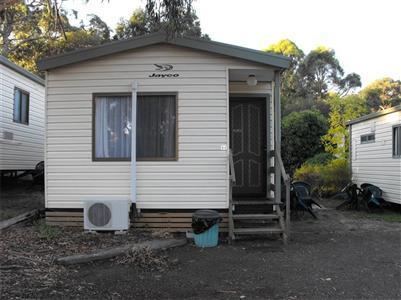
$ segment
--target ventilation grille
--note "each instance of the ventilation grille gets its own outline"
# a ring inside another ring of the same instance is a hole
[[[8,140],[13,140],[14,138],[13,133],[8,131],[3,131],[3,139]]]
[[[106,204],[102,203],[96,203],[92,205],[91,205],[88,210],[88,220],[94,225],[98,227],[102,227],[107,225],[110,222],[111,218],[111,211],[109,207]]]

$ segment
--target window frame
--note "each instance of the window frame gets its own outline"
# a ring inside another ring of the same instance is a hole
[[[375,141],[375,133],[370,133],[366,134],[360,135],[360,144],[368,144],[375,143],[376,139]],[[362,141],[362,138],[366,137],[370,137],[368,136],[373,136],[373,140],[369,140],[367,139],[366,141]]]
[[[395,138],[394,140],[395,134],[395,130],[398,129],[399,131],[399,135],[401,135],[401,124],[397,124],[392,126],[392,157],[396,159],[400,159],[401,157],[401,150],[400,148],[400,152],[397,156],[395,153]]]
[[[17,86],[14,87],[13,102],[13,122],[16,123],[24,125],[29,125],[29,123],[30,117],[29,119],[30,113],[30,93],[27,91]],[[27,107],[26,111],[27,115],[26,118],[26,122],[23,122],[22,119],[22,96],[23,94],[27,95]],[[15,99],[17,90],[20,92],[21,96],[19,100],[18,100],[20,103],[19,119],[15,119]]]
[[[123,157],[119,158],[107,157],[96,157],[96,139],[96,97],[118,96],[121,97],[132,97],[132,92],[117,92],[115,93],[109,92],[107,93],[93,93],[92,96],[92,161],[105,162],[116,162],[131,161],[131,157],[127,158]],[[138,92],[136,97],[147,96],[175,96],[175,134],[175,157],[144,157],[146,158],[137,157],[135,161],[178,161],[178,123],[178,92]]]

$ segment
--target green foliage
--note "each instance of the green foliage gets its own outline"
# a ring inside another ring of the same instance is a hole
[[[292,60],[289,68],[282,73],[281,88],[281,95],[284,102],[289,99],[294,95],[296,95],[298,83],[296,73],[296,69],[298,68],[299,62],[303,59],[304,55],[303,51],[292,41],[288,39],[284,39],[279,41],[275,44],[273,44],[266,48],[264,51],[276,54],[285,55],[291,57]]]
[[[314,192],[322,196],[327,196],[335,194],[349,182],[351,178],[348,162],[346,159],[338,158],[340,159],[335,159],[323,164],[310,164],[306,163],[296,170],[294,174],[294,179],[307,182],[312,186]]]
[[[366,101],[357,95],[353,94],[342,98],[337,95],[331,95],[328,101],[330,106],[329,123],[329,129],[326,135],[322,137],[323,142],[325,146],[325,151],[339,157],[347,158],[347,156],[349,145],[349,133],[345,123],[348,121],[357,118],[368,113],[368,109],[366,105]]]
[[[62,233],[59,227],[47,225],[43,220],[36,224],[37,230],[41,239],[50,240],[52,240],[58,238]]]
[[[295,169],[300,166],[302,162],[318,153],[323,152],[323,146],[321,142],[321,136],[327,132],[327,121],[318,111],[303,111],[301,112],[294,112],[282,119],[282,158],[287,170],[288,170],[291,175]]]
[[[359,93],[362,98],[365,99],[367,104],[372,111],[376,111],[378,110],[387,108],[401,104],[401,80],[395,80],[388,77],[376,80],[367,86]]]
[[[319,153],[312,157],[307,160],[306,160],[305,164],[309,165],[313,165],[326,164],[335,158],[331,153],[321,152],[323,153]]]
[[[110,30],[105,22],[95,15],[91,15],[87,26],[74,27],[69,22],[66,12],[62,10],[51,1],[41,0],[30,0],[11,5],[0,13],[0,34],[1,54],[28,70],[40,74],[35,63],[43,57],[59,54],[79,48],[95,46],[110,40]]]
[[[297,75],[299,82],[298,93],[305,97],[310,97],[317,100],[321,100],[326,98],[330,90],[335,91],[340,94],[346,94],[354,88],[361,86],[360,76],[354,73],[344,76],[344,72],[338,60],[335,56],[335,51],[326,47],[320,46],[310,52],[299,65],[297,71]]]
[[[168,32],[170,36],[181,35],[199,37],[209,39],[209,37],[202,33],[199,20],[192,8],[192,1],[182,1],[178,0],[172,1],[148,1],[145,9],[137,8],[128,20],[121,19],[116,28],[116,33],[113,39],[126,39],[163,30]],[[171,16],[170,10],[178,10],[178,15]],[[170,5],[184,5],[180,8],[171,8]],[[153,11],[157,9],[159,11]],[[160,11],[161,8],[164,11]]]

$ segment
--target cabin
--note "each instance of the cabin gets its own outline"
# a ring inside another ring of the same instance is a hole
[[[359,185],[366,183],[370,183],[380,187],[383,191],[383,197],[386,201],[398,204],[401,204],[401,105],[367,115],[347,122],[350,134],[350,156],[352,175],[352,180]]]
[[[0,55],[0,95],[1,99],[0,104],[0,173],[3,175],[17,175],[27,171],[31,171],[35,169],[36,165],[44,160],[45,121],[44,117],[45,113],[45,83],[43,79],[29,72]]]
[[[237,235],[253,233],[262,234],[278,233],[285,239],[288,234],[289,217],[285,218],[282,200],[287,194],[287,188],[281,193],[282,182],[289,183],[280,156],[280,75],[291,63],[287,57],[207,40],[187,37],[170,38],[161,32],[133,39],[115,42],[42,60],[38,65],[46,74],[46,128],[45,155],[46,177],[45,200],[47,211],[46,216],[48,224],[82,226],[82,211],[85,199],[106,200],[127,199],[131,202],[132,226],[173,231],[187,231],[191,226],[191,214],[198,209],[211,209],[219,211],[223,220],[220,228],[233,238]],[[250,228],[239,226],[240,220],[249,220],[260,224]]]

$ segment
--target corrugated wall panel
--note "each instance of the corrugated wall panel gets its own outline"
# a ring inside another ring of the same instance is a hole
[[[0,170],[25,170],[34,169],[37,163],[44,160],[44,148],[45,122],[44,118],[45,100],[45,90],[43,86],[25,77],[3,65],[0,65],[0,166]],[[29,125],[17,123],[13,121],[14,90],[15,86],[30,93],[29,114]],[[13,133],[13,141],[3,139],[3,132],[9,132]]]
[[[352,166],[353,180],[359,185],[363,183],[370,183],[378,186],[383,190],[385,200],[392,202],[401,204],[401,158],[393,158],[392,153],[392,129],[394,125],[401,124],[401,111],[393,113],[358,123],[352,125],[352,156]],[[360,136],[366,134],[375,133],[375,142],[371,143],[361,144],[360,140]]]
[[[178,161],[138,161],[137,166],[137,207],[144,209],[160,209],[227,208],[228,198],[227,152],[221,150],[221,145],[228,145],[228,105],[227,68],[232,67],[263,68],[258,65],[217,55],[171,46],[161,47],[156,46],[143,49],[126,52],[53,70],[48,75],[47,124],[48,128],[47,147],[47,192],[46,207],[51,208],[81,208],[83,199],[116,196],[129,198],[130,186],[130,162],[102,162],[92,161],[92,94],[104,92],[131,92],[131,84],[134,79],[138,82],[139,92],[178,92]],[[179,73],[179,78],[149,78],[155,71],[154,63],[170,63],[175,67],[170,73]],[[270,92],[272,86],[265,84],[258,91]]]

